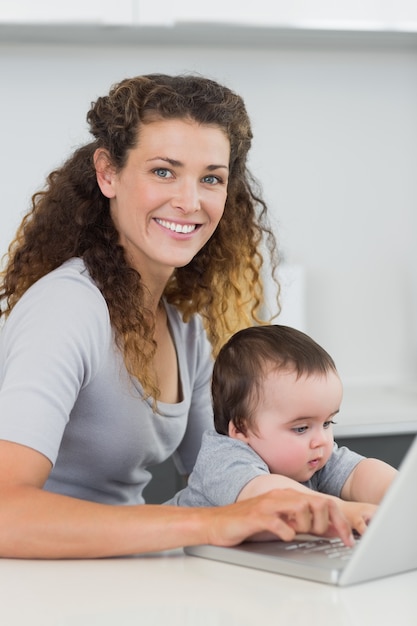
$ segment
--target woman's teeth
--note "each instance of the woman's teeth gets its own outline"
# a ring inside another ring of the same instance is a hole
[[[186,234],[190,233],[196,229],[196,225],[190,225],[192,224],[187,225],[183,225],[173,222],[165,221],[167,220],[156,219],[157,223],[166,228],[174,232]]]

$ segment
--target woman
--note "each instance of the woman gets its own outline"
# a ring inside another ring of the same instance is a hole
[[[147,468],[174,454],[182,472],[190,473],[200,445],[202,432],[213,424],[209,389],[213,355],[232,332],[257,320],[257,310],[262,301],[260,243],[265,240],[275,262],[275,242],[266,222],[266,206],[256,193],[245,166],[252,135],[242,98],[214,82],[201,77],[150,75],[122,81],[94,103],[87,117],[94,140],[76,151],[61,168],[49,175],[45,190],[33,196],[32,206],[10,247],[0,291],[4,321],[0,343],[0,556],[35,558],[99,557],[168,549],[198,543],[230,545],[265,530],[287,540],[297,532],[337,533],[350,543],[350,527],[337,508],[319,497],[279,491],[227,507],[198,509],[145,504],[141,493],[151,477]]]

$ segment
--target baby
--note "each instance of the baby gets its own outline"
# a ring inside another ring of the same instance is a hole
[[[338,447],[333,438],[333,425],[341,404],[343,389],[334,361],[327,352],[307,335],[293,328],[279,325],[267,325],[248,328],[238,332],[222,347],[214,366],[212,384],[215,430],[204,433],[201,449],[187,487],[176,495],[173,503],[184,506],[219,506],[255,496],[272,489],[289,487],[301,490],[314,490],[338,499],[340,506],[357,532],[362,534],[396,474],[396,470],[382,461],[363,457],[345,447]]]

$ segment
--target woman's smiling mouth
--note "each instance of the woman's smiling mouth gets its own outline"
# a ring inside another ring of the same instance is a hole
[[[181,224],[157,218],[154,218],[156,222],[163,227],[173,232],[178,233],[188,234],[194,231],[200,225],[196,224]]]

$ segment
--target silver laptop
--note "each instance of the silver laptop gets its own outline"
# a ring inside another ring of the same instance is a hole
[[[273,541],[269,542],[247,542],[235,547],[221,547],[202,545],[185,548],[185,554],[268,571],[340,586],[345,586],[417,569],[417,535],[416,531],[417,509],[417,436],[400,467],[400,471],[379,507],[365,534],[350,548],[345,547],[339,539],[324,539],[312,536],[301,536],[292,542]]]

